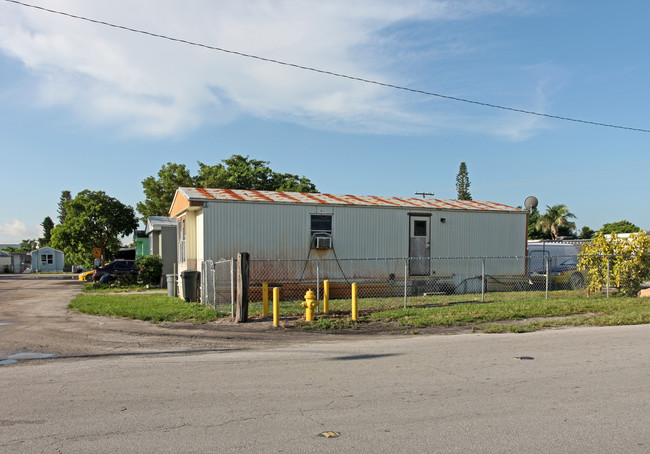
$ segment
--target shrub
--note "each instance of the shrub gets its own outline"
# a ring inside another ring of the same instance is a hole
[[[159,285],[161,280],[162,272],[162,258],[158,255],[140,256],[136,261],[136,267],[139,269],[138,280],[142,285]]]
[[[578,269],[588,270],[589,290],[594,291],[600,291],[607,283],[607,265],[609,261],[610,282],[625,296],[636,296],[642,282],[647,279],[650,271],[650,240],[645,231],[631,234],[628,239],[619,237],[614,232],[609,239],[600,232],[593,238],[590,244],[584,245],[579,257]]]

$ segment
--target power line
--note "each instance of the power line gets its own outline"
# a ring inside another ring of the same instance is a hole
[[[22,6],[68,17],[101,25],[180,43],[208,49],[239,56],[303,70],[361,82],[408,92],[430,96],[497,109],[509,111],[542,117],[591,125],[640,132],[650,133],[650,129],[644,129],[606,123],[585,120],[543,113],[488,103],[417,89],[397,85],[320,69],[287,62],[231,50],[155,33],[72,14],[25,3],[15,0],[4,0],[4,1]]]

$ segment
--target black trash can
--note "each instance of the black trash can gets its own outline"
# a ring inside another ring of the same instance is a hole
[[[181,272],[181,278],[183,286],[183,299],[187,302],[198,302],[198,298],[200,285],[200,272],[193,270],[185,270]]]

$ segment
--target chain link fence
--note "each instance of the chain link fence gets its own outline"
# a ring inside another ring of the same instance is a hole
[[[331,259],[291,260],[270,260],[250,259],[250,301],[262,301],[262,284],[280,288],[280,299],[284,301],[302,301],[307,290],[313,290],[318,300],[322,298],[324,280],[329,281],[329,295],[331,299],[349,299],[351,295],[351,283],[357,284],[359,298],[400,298],[406,308],[420,296],[451,295],[472,295],[483,302],[486,293],[539,291],[546,292],[546,298],[552,291],[588,289],[591,279],[599,279],[600,285],[598,290],[608,294],[625,286],[625,279],[615,282],[612,273],[613,263],[632,259],[618,256],[604,257],[588,270],[578,270],[578,256],[567,256],[443,258]]]
[[[212,307],[223,312],[234,314],[235,289],[234,268],[234,259],[223,259],[218,261],[207,260],[202,263],[201,272],[201,303]]]
[[[486,294],[500,292],[541,292],[548,299],[553,292],[566,291],[598,292],[607,296],[616,292],[625,295],[634,295],[642,282],[644,287],[650,286],[650,276],[637,276],[632,263],[641,260],[650,261],[650,257],[598,256],[535,256],[525,257],[423,258],[277,260],[250,259],[249,300],[253,303],[263,302],[264,283],[268,286],[268,298],[274,286],[279,288],[281,302],[301,302],[308,290],[314,291],[317,300],[323,301],[325,280],[328,282],[329,300],[349,300],[352,295],[352,283],[357,283],[357,298],[376,298],[394,307],[413,307],[430,304],[439,296],[445,301],[485,301]],[[201,269],[201,302],[225,313],[235,314],[236,283],[234,259],[203,261]],[[589,266],[580,270],[579,261]]]

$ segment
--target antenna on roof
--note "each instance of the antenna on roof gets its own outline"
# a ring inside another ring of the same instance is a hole
[[[415,195],[420,195],[423,197],[421,198],[426,198],[428,196],[434,196],[434,193],[432,192],[415,192]]]
[[[535,196],[530,196],[525,199],[524,205],[527,210],[532,214],[533,210],[538,206],[538,200]]]

